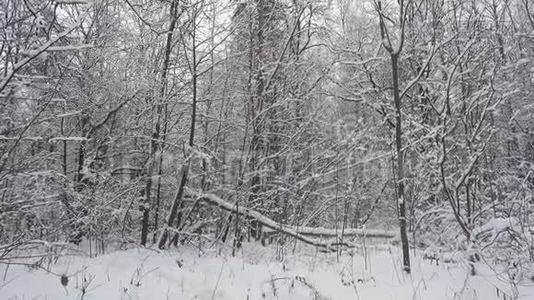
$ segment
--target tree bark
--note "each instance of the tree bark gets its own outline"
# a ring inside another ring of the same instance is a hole
[[[395,117],[395,141],[397,161],[396,169],[397,173],[397,193],[399,224],[403,257],[403,268],[405,272],[410,273],[410,268],[409,245],[407,234],[406,207],[405,189],[404,182],[405,178],[404,171],[404,150],[402,146],[402,114],[401,103],[403,94],[401,94],[399,84],[398,64],[399,58],[403,48],[405,36],[405,25],[406,23],[405,4],[403,0],[399,0],[399,14],[400,32],[396,47],[393,45],[390,34],[384,20],[385,17],[382,10],[381,1],[376,2],[379,15],[379,27],[383,46],[390,55],[392,73],[393,93],[394,103],[396,116]]]
[[[183,201],[183,196],[188,177],[191,161],[192,149],[194,145],[196,119],[197,101],[197,82],[198,76],[197,72],[196,41],[196,19],[197,11],[193,11],[193,27],[192,31],[191,64],[190,62],[192,77],[192,103],[191,118],[189,140],[189,148],[187,157],[185,158],[185,162],[181,169],[180,183],[168,217],[165,226],[162,230],[158,243],[158,248],[163,249],[164,248],[168,238],[168,230],[172,225],[175,219],[177,219],[177,228],[180,228],[183,221],[182,218],[182,210],[184,206]]]
[[[146,245],[149,225],[151,201],[151,194],[153,182],[152,176],[154,172],[156,161],[156,154],[160,145],[159,139],[160,137],[161,123],[160,125],[162,110],[163,110],[161,102],[166,93],[166,83],[172,45],[173,33],[176,25],[178,5],[177,0],[172,0],[170,7],[170,22],[166,39],[165,53],[161,77],[161,87],[156,106],[156,123],[152,134],[152,138],[150,144],[150,150],[145,191],[145,199],[144,204],[142,207],[143,213],[141,235],[141,245]]]
[[[409,245],[406,224],[406,203],[404,185],[405,176],[404,173],[404,150],[402,146],[402,118],[401,101],[399,88],[398,67],[398,53],[391,53],[391,60],[393,88],[394,101],[396,114],[395,121],[395,139],[397,158],[397,176],[398,178],[397,189],[399,216],[400,233],[403,256],[403,270],[410,274],[410,268]]]

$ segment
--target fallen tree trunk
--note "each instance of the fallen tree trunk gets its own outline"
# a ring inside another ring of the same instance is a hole
[[[199,199],[203,203],[215,206],[230,212],[239,214],[254,219],[266,227],[270,229],[290,236],[305,243],[315,246],[325,248],[329,250],[335,250],[334,247],[339,246],[350,248],[356,247],[353,243],[347,242],[339,242],[331,243],[327,241],[310,237],[311,236],[336,237],[341,235],[341,231],[333,229],[306,227],[298,227],[279,223],[263,215],[256,211],[246,207],[240,206],[238,210],[236,205],[228,202],[213,194],[202,194]],[[345,229],[344,236],[361,236],[383,238],[393,238],[397,235],[391,232],[374,230],[368,231],[360,229],[351,228]]]
[[[354,237],[361,237],[378,238],[391,239],[397,237],[397,233],[395,232],[380,230],[367,229],[349,228],[345,228],[343,231],[343,236]],[[341,236],[341,229],[331,229],[320,227],[296,227],[298,233],[305,235],[314,236],[326,236],[324,237],[333,236]]]

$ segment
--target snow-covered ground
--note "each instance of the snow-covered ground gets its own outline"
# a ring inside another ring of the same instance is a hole
[[[534,284],[527,280],[515,286],[506,279],[508,275],[502,272],[498,274],[483,264],[477,264],[477,276],[470,276],[465,262],[436,265],[422,259],[421,253],[412,258],[413,270],[412,275],[404,275],[400,268],[399,250],[392,246],[374,246],[356,250],[353,255],[346,253],[338,257],[335,253],[321,253],[305,247],[297,250],[295,254],[286,253],[280,262],[276,249],[254,244],[245,244],[235,257],[230,257],[228,249],[208,251],[200,255],[197,249],[183,247],[177,250],[159,252],[151,249],[133,249],[118,251],[92,258],[80,256],[63,256],[55,263],[38,268],[11,265],[6,269],[6,265],[0,265],[0,299],[29,300],[94,299],[98,300],[115,299],[222,299],[226,300],[249,299],[355,299],[359,300],[392,299],[398,300],[411,299],[435,300],[442,299],[534,299]]]

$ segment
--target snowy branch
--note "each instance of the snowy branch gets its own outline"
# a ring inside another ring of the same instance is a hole
[[[310,245],[332,249],[332,244],[327,241],[309,237],[309,236],[332,237],[341,236],[341,230],[316,227],[301,227],[288,225],[279,223],[263,215],[256,211],[246,207],[240,206],[238,210],[235,204],[230,203],[213,194],[204,194],[199,196],[203,203],[216,206],[230,212],[237,213],[256,220],[263,225],[271,229],[295,238]],[[379,230],[368,230],[352,228],[346,228],[344,231],[344,236],[351,236],[377,238],[383,238],[388,239],[396,237],[396,233]],[[340,246],[350,247],[354,247],[353,243],[345,242]]]

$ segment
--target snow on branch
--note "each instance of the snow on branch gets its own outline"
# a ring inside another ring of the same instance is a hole
[[[383,230],[363,229],[357,228],[346,228],[342,230],[344,236],[370,237],[377,238],[383,238],[387,239],[394,238],[397,236],[396,232],[387,231]],[[326,236],[336,236],[341,235],[341,229],[332,229],[320,227],[297,227],[296,229],[298,233],[305,235]]]
[[[86,137],[68,136],[59,136],[61,137],[56,137],[49,139],[49,142],[64,141],[86,141],[87,139]]]
[[[263,225],[269,228],[293,237],[305,243],[330,250],[334,250],[331,243],[321,240],[308,237],[297,232],[294,227],[282,224],[280,224],[269,218],[264,216],[256,211],[245,207],[241,207],[237,208],[237,206],[226,201],[212,194],[201,195],[200,199],[204,203],[217,206],[225,210],[243,215],[254,219]],[[351,243],[345,243],[346,246],[351,248],[355,246]]]
[[[53,45],[62,38],[69,34],[77,27],[82,23],[79,21],[68,29],[60,33],[56,36],[45,43],[39,48],[32,51],[32,55],[29,56],[16,63],[10,73],[7,74],[2,80],[0,84],[0,92],[2,92],[11,80],[18,70],[19,70],[31,61],[41,54],[45,52]]]
[[[34,136],[20,137],[9,137],[4,135],[0,135],[0,141],[7,141],[11,140],[15,141],[20,140],[37,141],[42,140],[43,138],[39,136]]]
[[[417,84],[429,66],[437,50],[453,40],[457,35],[456,34],[451,37],[438,45],[433,45],[430,53],[427,59],[417,75],[412,81],[410,81],[402,91],[400,95],[402,99],[408,91],[416,84]]]
[[[279,223],[263,215],[256,211],[249,208],[240,206],[238,207],[234,204],[228,202],[213,194],[202,194],[199,199],[204,203],[216,206],[222,209],[254,219],[266,227],[275,231],[288,235],[308,244],[319,247],[325,248],[329,250],[333,250],[332,246],[342,246],[350,248],[356,246],[352,243],[347,242],[339,243],[331,243],[327,241],[310,237],[311,236],[332,237],[341,235],[341,230],[329,229],[325,228],[301,227],[293,226]],[[344,229],[344,235],[349,236],[361,236],[383,238],[394,238],[396,234],[388,231],[372,230],[367,230],[351,228]]]
[[[76,111],[68,112],[61,114],[57,115],[58,118],[62,118],[66,117],[75,116],[80,114],[83,112],[80,110]]]
[[[84,5],[89,3],[88,1],[80,0],[56,0],[56,3],[60,5]]]
[[[472,233],[474,238],[481,241],[488,240],[494,240],[502,233],[506,231],[511,232],[518,233],[522,233],[522,231],[519,219],[512,217],[506,218],[494,218],[482,225],[473,229]]]
[[[92,44],[81,44],[79,45],[75,45],[57,46],[53,46],[48,48],[47,51],[78,51],[89,48],[93,48],[95,46]]]

